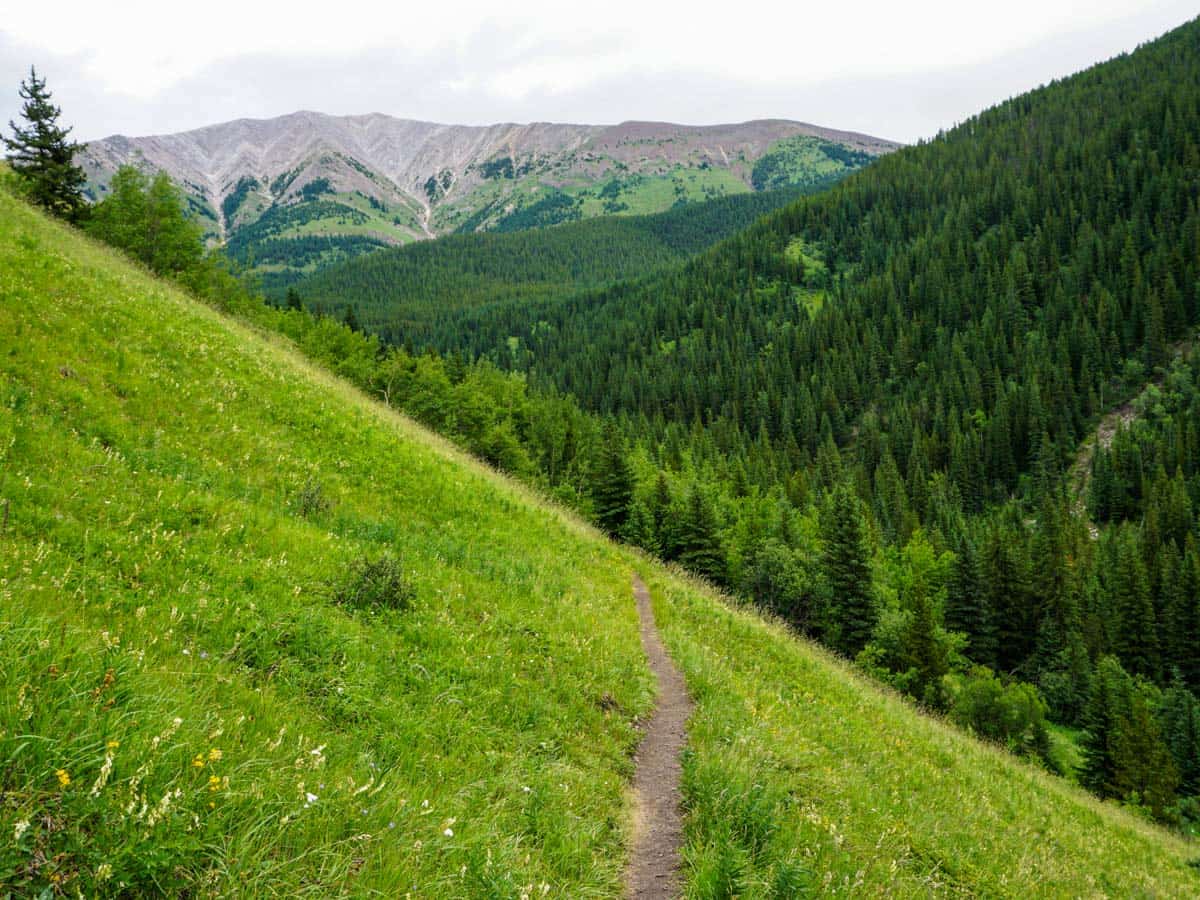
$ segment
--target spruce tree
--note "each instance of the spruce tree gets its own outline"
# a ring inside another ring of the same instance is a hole
[[[966,635],[968,640],[966,651],[973,661],[994,669],[996,664],[996,631],[992,613],[982,584],[977,553],[968,538],[962,537],[955,549],[955,559],[950,571],[944,617],[946,629]]]
[[[1183,794],[1192,796],[1200,794],[1200,703],[1192,692],[1177,678],[1172,687],[1164,692],[1159,714],[1164,740],[1174,759],[1180,778],[1180,787]]]
[[[1153,714],[1146,699],[1139,691],[1134,690],[1128,714],[1119,720],[1113,744],[1115,796],[1125,800],[1136,799],[1158,821],[1170,821],[1174,814],[1175,793],[1180,781],[1176,764],[1164,740],[1158,721]]]
[[[1154,678],[1158,677],[1160,665],[1158,639],[1154,607],[1148,579],[1136,533],[1127,525],[1118,536],[1118,546],[1112,586],[1113,604],[1118,614],[1117,648],[1123,664],[1131,673]]]
[[[870,556],[858,497],[846,483],[842,483],[831,493],[827,507],[823,531],[824,549],[822,556],[822,572],[826,586],[831,640],[836,649],[849,656],[857,655],[869,640],[876,624],[876,612],[870,566]]]
[[[1117,778],[1117,764],[1114,753],[1119,729],[1128,719],[1132,703],[1133,682],[1115,657],[1105,656],[1098,661],[1087,706],[1083,718],[1084,733],[1081,740],[1084,762],[1079,781],[1090,790],[1102,796],[1114,796],[1118,795]]]
[[[670,486],[665,473],[659,469],[656,479],[649,506],[655,538],[661,555],[668,560],[675,559],[678,553],[676,528],[672,513],[674,502]]]
[[[70,221],[77,221],[86,209],[83,193],[86,176],[82,169],[74,164],[74,156],[85,146],[67,139],[72,129],[62,127],[57,123],[62,110],[51,102],[52,94],[46,88],[46,80],[37,76],[36,69],[31,67],[28,80],[22,82],[18,93],[23,102],[21,115],[27,124],[23,127],[10,120],[11,137],[2,138],[8,152],[7,157],[13,170],[18,174],[26,186],[29,198],[52,213]]]
[[[591,488],[591,493],[595,506],[596,519],[601,528],[613,535],[618,535],[627,518],[633,491],[633,477],[627,460],[624,442],[615,425],[611,422],[606,425],[595,463]]]
[[[685,510],[678,532],[678,560],[688,569],[717,583],[723,583],[726,575],[726,566],[724,550],[721,543],[718,523],[710,502],[698,483],[692,483],[686,499]]]

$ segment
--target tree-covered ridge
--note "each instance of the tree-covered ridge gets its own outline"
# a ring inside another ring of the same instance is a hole
[[[512,301],[524,306],[534,300],[554,301],[583,290],[629,278],[640,278],[669,265],[677,265],[796,197],[796,188],[727,197],[684,206],[656,215],[596,218],[540,230],[455,235],[393,249],[324,269],[295,286],[309,305],[341,316],[351,306],[359,323],[386,340],[421,345],[431,342],[441,322],[452,326],[462,311]]]
[[[774,441],[814,452],[827,435],[845,445],[854,434],[870,468],[879,462],[884,441],[904,472],[915,444],[933,469],[949,469],[951,444],[956,445],[954,476],[971,507],[1014,488],[1045,431],[1060,453],[1078,442],[1087,421],[1119,392],[1129,359],[1151,367],[1163,361],[1167,341],[1194,319],[1197,303],[1198,78],[1195,24],[1137,52],[1002,105],[921,146],[900,150],[824,195],[800,200],[693,263],[653,284],[628,286],[552,309],[485,311],[457,330],[464,348],[508,360],[507,338],[515,334],[529,350],[517,362],[597,409],[643,414],[652,419],[731,423],[749,440],[763,428]],[[829,272],[827,302],[814,314],[796,296],[805,286],[805,265],[787,250],[798,238],[819,249]]]

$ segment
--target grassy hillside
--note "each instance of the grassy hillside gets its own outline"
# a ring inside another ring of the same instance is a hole
[[[697,702],[684,776],[689,811],[686,854],[691,897],[887,896],[1080,897],[1189,897],[1200,891],[1200,845],[1173,837],[992,746],[972,740],[950,725],[923,715],[824,652],[750,612],[724,607],[705,589],[655,570],[648,582],[668,648],[681,667]]]
[[[237,325],[0,194],[0,792],[0,883],[16,893],[370,894],[423,897],[614,896],[618,893],[634,718],[649,710],[651,687],[638,642],[628,577],[635,566],[650,581],[665,634],[698,702],[687,763],[689,849],[685,864],[691,896],[795,896],[801,893],[1188,896],[1200,891],[1195,848],[918,714],[805,643],[612,544],[303,361],[281,342]]]
[[[523,886],[549,884],[554,896],[611,896],[620,873],[624,792],[635,735],[631,719],[649,708],[650,690],[625,571],[609,547],[411,426],[301,363],[293,353],[246,331],[6,198],[0,198],[0,436],[5,529],[0,548],[0,828],[0,880],[22,895],[52,884],[90,895],[98,885],[146,892],[379,893],[385,896],[516,896]],[[404,584],[361,578],[361,564],[396,559]]]
[[[718,199],[645,216],[614,216],[508,233],[479,233],[452,235],[378,253],[325,268],[294,286],[308,304],[338,315],[352,306],[361,325],[393,342],[412,341],[420,344],[436,334],[439,322],[452,321],[463,311],[509,303],[527,305],[534,300],[554,301],[586,289],[625,279],[635,279],[683,261],[753,223],[756,219],[794,199],[802,189],[787,188]]]

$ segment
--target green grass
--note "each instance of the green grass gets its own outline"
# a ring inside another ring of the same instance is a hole
[[[783,627],[724,604],[703,589],[653,569],[648,580],[666,644],[684,673],[698,706],[690,727],[690,751],[685,763],[689,897],[786,897],[799,895],[1049,897],[1193,897],[1200,893],[1200,871],[1188,865],[1200,848],[1113,806],[1103,804],[1063,781],[913,709],[818,648],[790,637]]]
[[[627,578],[635,567],[649,580],[664,635],[698,703],[685,764],[688,892],[694,897],[848,894],[875,896],[1196,896],[1200,873],[1186,865],[1200,850],[913,709],[781,628],[601,539],[595,532],[301,359],[284,341],[238,324],[140,272],[109,252],[0,193],[0,508],[0,884],[15,895],[142,894],[435,897],[612,897],[620,893],[635,726],[652,701]],[[363,562],[399,559],[412,603],[350,603]]]
[[[618,888],[634,717],[647,711],[651,691],[624,569],[608,544],[300,359],[287,347],[251,333],[7,198],[0,196],[0,496],[9,506],[0,564],[0,883],[33,895],[57,878],[66,891],[216,892],[511,897],[530,885],[555,897],[612,896]],[[412,609],[372,614],[337,607],[331,597],[358,560],[398,556],[416,591]]]

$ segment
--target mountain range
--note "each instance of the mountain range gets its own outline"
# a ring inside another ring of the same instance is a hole
[[[188,204],[212,241],[225,244],[229,254],[262,273],[309,272],[328,262],[376,249],[455,232],[522,229],[601,215],[657,212],[685,203],[756,190],[831,182],[899,146],[881,138],[785,120],[760,120],[728,125],[692,126],[653,122],[627,122],[614,126],[541,123],[474,126],[436,124],[381,115],[335,116],[305,111],[270,119],[242,119],[177,134],[143,137],[112,136],[90,143],[82,157],[92,199],[102,199],[112,174],[125,163],[169,174],[186,192]]]

